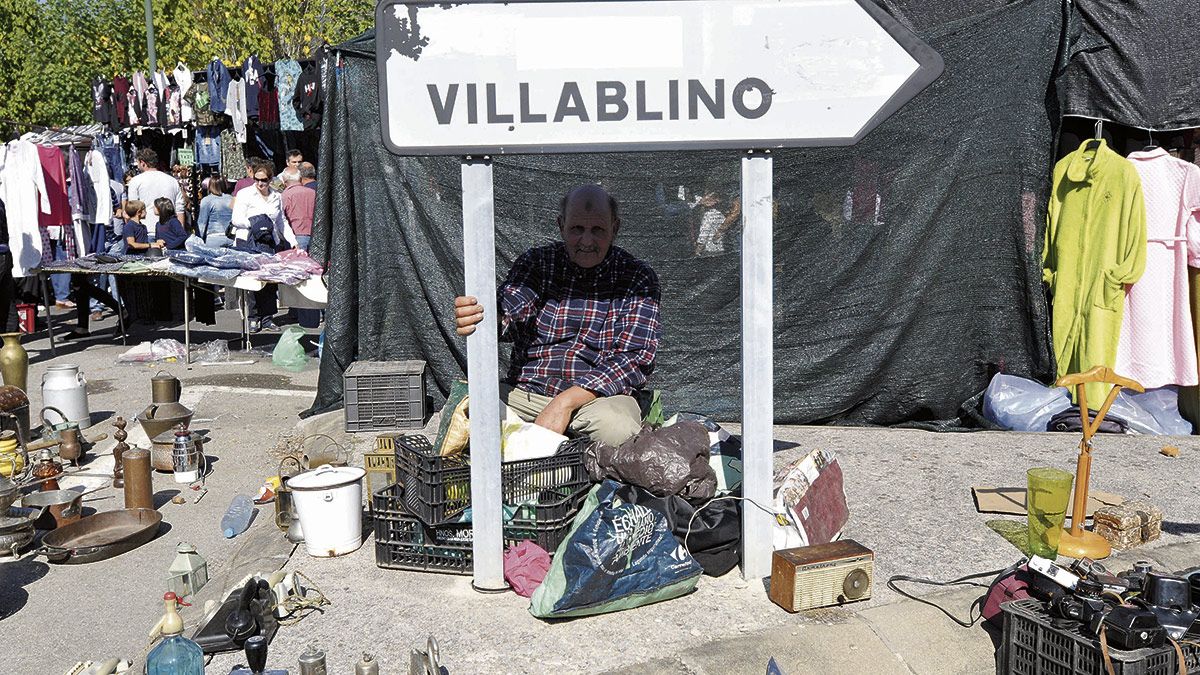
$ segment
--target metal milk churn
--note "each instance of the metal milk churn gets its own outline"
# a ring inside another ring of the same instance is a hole
[[[196,445],[192,438],[191,432],[185,429],[176,430],[172,452],[172,465],[175,483],[190,483],[196,481],[200,476],[201,457]]]
[[[83,426],[91,425],[86,388],[86,380],[76,364],[62,364],[47,367],[42,379],[42,394],[43,406],[53,407],[62,412],[67,421],[74,422]]]

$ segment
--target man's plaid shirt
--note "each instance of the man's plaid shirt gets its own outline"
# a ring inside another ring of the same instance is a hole
[[[660,335],[659,310],[660,292],[657,274],[647,265],[615,245],[601,264],[591,269],[580,268],[569,260],[565,245],[561,242],[531,249],[517,259],[498,293],[501,339],[514,341],[508,380],[531,392],[552,397],[576,385],[602,396],[629,394],[641,386],[651,373]]]

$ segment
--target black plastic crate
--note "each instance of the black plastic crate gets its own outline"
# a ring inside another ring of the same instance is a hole
[[[999,657],[998,673],[1005,675],[1068,675],[1085,674],[1104,675],[1106,671],[1098,638],[1082,632],[1082,624],[1075,622],[1064,628],[1056,628],[1044,602],[1032,598],[1002,603],[1003,621],[1003,636]],[[1169,643],[1161,647],[1127,651],[1109,647],[1109,653],[1116,675],[1178,675],[1177,656],[1173,647]],[[1200,673],[1200,647],[1182,644],[1187,672],[1193,675]]]
[[[443,457],[436,454],[429,440],[422,435],[410,434],[396,440],[396,477],[403,488],[408,510],[428,525],[440,525],[456,521],[470,504],[470,460],[464,456]],[[580,487],[588,485],[590,480],[583,462],[583,451],[588,439],[582,438],[565,441],[552,457],[501,463],[501,491],[504,504],[515,505],[527,502],[552,503],[577,492]]]
[[[364,361],[352,363],[343,374],[344,424],[346,432],[357,432],[421,428],[424,424],[426,395],[424,377],[426,362],[418,360],[405,361]]]
[[[392,484],[372,496],[377,565],[384,568],[466,574],[472,573],[472,550],[473,532],[471,523],[460,523],[435,526],[426,525],[408,511],[401,486]],[[573,494],[552,503],[532,505],[523,508],[502,528],[506,546],[524,540],[531,540],[553,555],[569,531],[587,493],[586,485]]]

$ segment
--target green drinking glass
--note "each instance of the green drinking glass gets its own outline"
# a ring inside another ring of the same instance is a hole
[[[1054,560],[1057,556],[1059,543],[1073,482],[1073,475],[1060,469],[1045,467],[1038,467],[1027,470],[1027,484],[1026,503],[1028,518],[1028,542],[1030,554]]]

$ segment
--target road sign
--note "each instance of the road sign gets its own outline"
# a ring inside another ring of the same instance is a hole
[[[870,0],[601,0],[585,2],[532,1],[441,4],[384,2],[377,7],[377,55],[383,134],[388,149],[404,155],[543,153],[670,149],[733,149],[852,144],[936,78],[943,67],[939,56]]]

